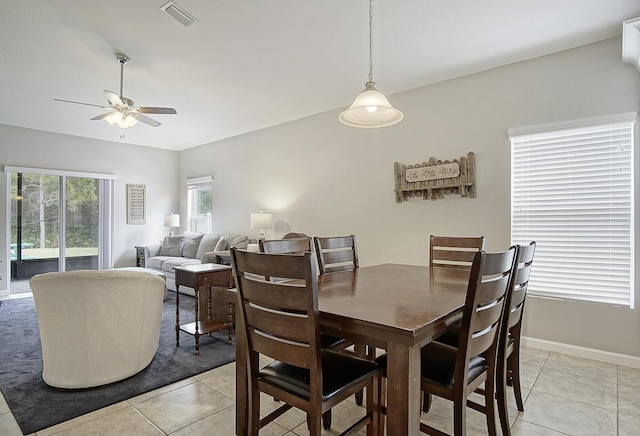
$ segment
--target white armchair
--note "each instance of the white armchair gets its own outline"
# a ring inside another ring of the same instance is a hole
[[[43,360],[43,379],[50,386],[68,389],[88,388],[111,383],[134,375],[150,364],[158,347],[165,284],[162,278],[145,272],[110,270],[96,271],[84,270],[41,274],[33,277],[29,282],[34,296],[40,332]]]

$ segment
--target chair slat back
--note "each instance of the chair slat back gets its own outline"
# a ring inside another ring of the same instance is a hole
[[[476,252],[484,248],[484,236],[476,237],[460,237],[438,236],[430,235],[430,267],[464,268],[470,269]]]
[[[468,365],[468,361],[473,357],[486,353],[487,361],[494,365],[498,340],[498,333],[503,315],[506,300],[515,266],[517,247],[511,247],[508,251],[496,253],[487,253],[480,251],[475,254],[470,276],[460,334],[458,350],[466,350],[462,353],[459,353],[457,365]]]
[[[317,266],[317,261],[311,237],[305,236],[307,237],[300,237],[275,240],[259,240],[259,248],[260,252],[271,254],[302,254],[310,251],[312,254],[312,261]],[[282,280],[278,277],[270,277],[271,280]]]
[[[346,270],[353,270],[359,268],[359,263],[356,239],[355,234],[350,236],[330,237],[315,237],[314,242],[318,259],[320,274]]]
[[[313,251],[313,247],[311,242],[311,238],[307,237],[300,238],[294,238],[274,240],[260,240],[259,243],[261,252],[271,254],[300,254],[309,251]]]
[[[317,278],[309,251],[301,255],[253,253],[235,249],[230,250],[238,295],[238,308],[247,340],[247,345],[252,371],[257,371],[257,353],[303,368],[316,369],[320,366]],[[284,280],[273,282],[266,278],[276,276]]]
[[[522,318],[530,274],[536,246],[536,244],[533,240],[529,245],[519,246],[516,269],[512,285],[513,289],[511,297],[510,309],[508,319],[508,327],[509,329],[521,322]]]

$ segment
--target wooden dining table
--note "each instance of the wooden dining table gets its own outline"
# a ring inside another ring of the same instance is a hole
[[[461,318],[469,276],[469,270],[397,264],[383,264],[327,274],[318,276],[318,298],[321,332],[373,345],[388,352],[387,381],[387,435],[418,435],[421,409],[420,370],[421,347],[443,332],[451,325]],[[244,333],[239,327],[236,334],[237,345],[236,362],[236,435],[246,435],[247,387],[247,374]]]

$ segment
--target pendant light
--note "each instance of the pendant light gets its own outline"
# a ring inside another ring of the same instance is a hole
[[[365,84],[365,90],[358,95],[350,107],[339,115],[339,121],[348,126],[362,128],[377,128],[390,126],[396,124],[402,120],[404,116],[402,112],[391,105],[383,93],[376,89],[376,84],[373,80],[373,13],[372,0],[369,0],[369,71],[368,80]]]

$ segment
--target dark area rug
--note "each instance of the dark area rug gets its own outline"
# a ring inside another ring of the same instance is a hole
[[[159,347],[151,364],[141,372],[127,379],[100,387],[84,390],[69,391],[57,389],[47,386],[42,379],[42,356],[36,312],[33,298],[25,298],[2,301],[0,308],[0,389],[24,434],[32,433],[76,417],[220,366],[235,360],[235,346],[228,343],[226,330],[215,333],[211,338],[207,335],[200,337],[200,356],[195,355],[195,341],[193,336],[181,332],[179,348],[175,343],[175,293],[170,291],[164,304]],[[180,317],[183,322],[193,319],[194,298],[180,295]]]

